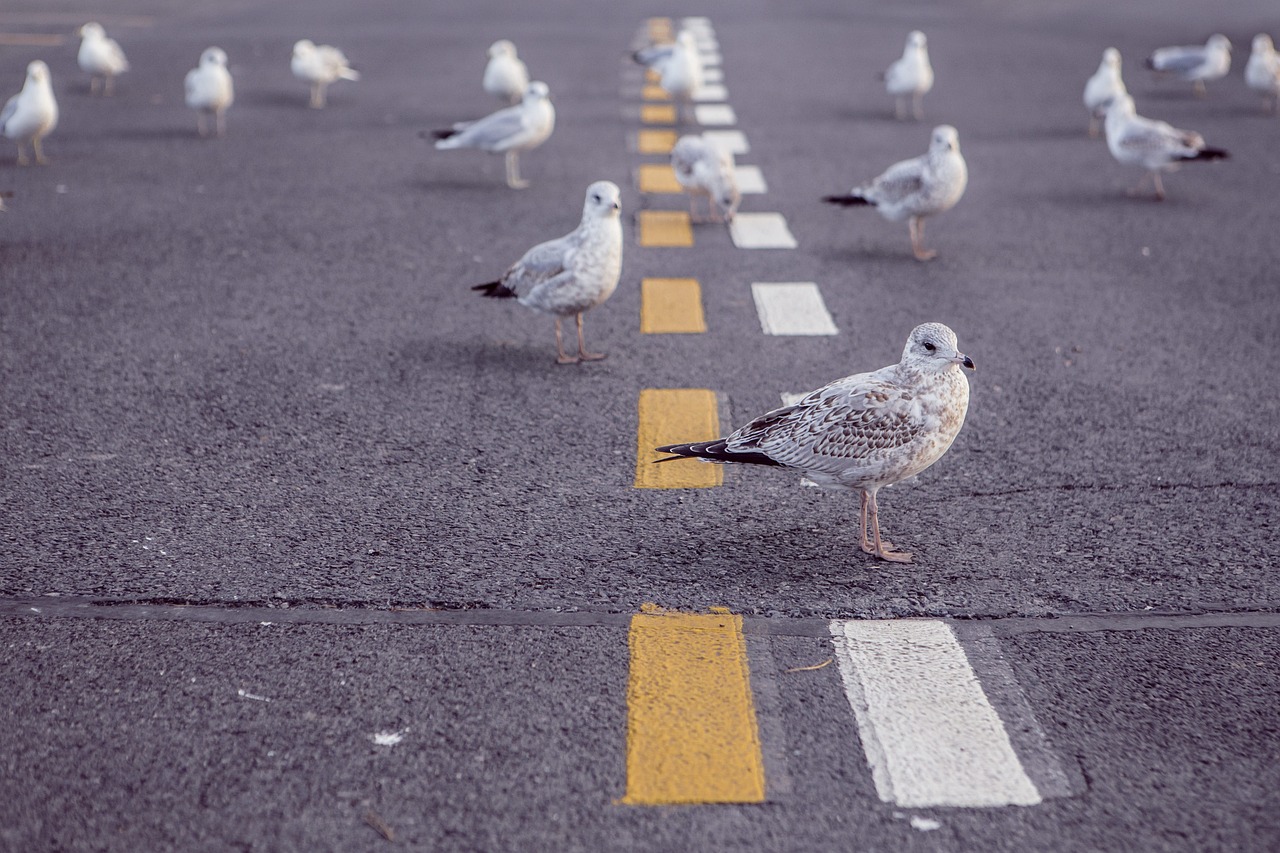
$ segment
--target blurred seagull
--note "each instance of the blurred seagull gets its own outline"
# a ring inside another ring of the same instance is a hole
[[[520,304],[554,316],[559,365],[606,358],[605,354],[586,351],[583,335],[583,313],[608,299],[618,285],[622,259],[622,232],[620,218],[620,189],[609,181],[597,181],[587,188],[581,222],[573,232],[561,238],[539,244],[529,250],[497,280],[471,287],[489,298],[516,298]],[[561,319],[576,316],[579,354],[572,356],[565,354],[562,342]]]
[[[959,150],[958,133],[954,127],[943,125],[933,128],[929,151],[922,156],[896,163],[869,183],[853,189],[848,195],[823,197],[823,201],[843,206],[872,205],[889,221],[908,220],[910,237],[916,260],[927,261],[936,256],[936,251],[923,249],[924,218],[950,210],[961,198],[967,185],[967,165]]]
[[[1276,53],[1271,37],[1266,34],[1257,34],[1253,39],[1250,57],[1245,69],[1245,79],[1248,86],[1263,95],[1263,112],[1276,112],[1280,102],[1280,56]]]
[[[1132,97],[1126,94],[1116,97],[1107,112],[1105,128],[1108,147],[1114,158],[1122,164],[1143,166],[1147,171],[1140,183],[1130,191],[1131,195],[1140,191],[1145,184],[1149,174],[1154,180],[1156,201],[1166,197],[1159,171],[1174,171],[1182,161],[1225,159],[1230,155],[1223,149],[1207,147],[1204,139],[1199,133],[1178,129],[1165,122],[1153,120],[1137,115]]]
[[[482,83],[484,91],[514,105],[520,101],[529,83],[528,73],[525,63],[518,57],[515,45],[509,40],[503,39],[494,42],[487,50],[488,62],[485,69]]]
[[[1172,74],[1181,80],[1194,83],[1194,92],[1201,97],[1206,93],[1205,82],[1225,77],[1230,69],[1232,44],[1224,34],[1214,34],[1202,45],[1162,47],[1154,51],[1146,61],[1146,65],[1157,72]]]
[[[959,351],[955,333],[942,323],[925,323],[912,330],[898,364],[837,380],[806,395],[796,403],[764,414],[724,438],[704,442],[656,447],[659,452],[675,454],[658,462],[693,457],[714,462],[740,462],[782,467],[799,472],[822,488],[856,490],[860,495],[860,545],[863,551],[889,561],[910,563],[912,555],[882,538],[878,522],[877,490],[917,475],[942,457],[961,431],[969,401],[969,383],[961,368],[974,370],[974,361]]]
[[[519,153],[538,147],[552,134],[555,122],[555,112],[550,100],[547,84],[534,80],[526,89],[520,104],[502,109],[476,121],[456,123],[450,130],[432,132],[437,149],[471,148],[505,155],[507,185],[514,189],[526,188],[529,182],[519,177]]]
[[[633,55],[634,60],[659,74],[659,85],[674,100],[686,106],[692,103],[694,93],[703,86],[703,68],[697,45],[695,33],[683,28],[674,43],[652,46],[636,51]],[[679,113],[682,122],[684,117],[682,109]]]
[[[9,98],[0,114],[0,130],[7,137],[15,141],[18,147],[18,165],[29,165],[24,146],[30,142],[37,164],[44,165],[48,163],[42,152],[41,142],[57,125],[59,114],[58,107],[53,93],[48,66],[43,61],[35,60],[28,64],[25,82],[21,92]]]
[[[898,120],[906,119],[906,97],[911,96],[913,118],[917,120],[923,119],[922,97],[931,90],[934,82],[934,73],[928,57],[926,36],[921,31],[912,31],[907,38],[902,56],[888,67],[883,76],[887,92],[896,98],[895,115]]]
[[[207,136],[206,118],[210,113],[214,117],[216,134],[220,137],[225,135],[225,113],[234,100],[234,90],[232,78],[227,68],[227,54],[219,47],[209,47],[202,52],[198,67],[188,72],[184,82],[186,105],[197,112],[197,128],[201,136]]]
[[[294,44],[291,60],[291,69],[294,76],[309,83],[311,88],[310,99],[310,106],[317,109],[325,107],[327,87],[338,79],[356,81],[360,79],[360,74],[351,68],[346,57],[340,49],[329,45],[315,45],[311,40],[303,39]]]
[[[679,138],[671,151],[671,164],[678,182],[688,191],[690,199],[690,216],[693,221],[699,221],[695,208],[697,197],[707,198],[708,217],[714,221],[732,222],[741,199],[732,155],[709,142],[699,135],[686,135]]]
[[[77,58],[79,67],[90,75],[91,94],[97,94],[101,85],[103,95],[112,95],[115,77],[129,69],[129,64],[122,49],[116,41],[106,36],[104,29],[99,23],[89,22],[77,29],[76,33],[82,39]]]
[[[1099,67],[1086,83],[1083,95],[1083,101],[1090,114],[1089,137],[1097,137],[1101,123],[1105,118],[1110,103],[1117,95],[1128,94],[1121,75],[1121,56],[1118,50],[1109,46],[1104,51]]]

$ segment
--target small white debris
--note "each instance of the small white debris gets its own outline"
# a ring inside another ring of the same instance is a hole
[[[400,731],[384,731],[376,733],[371,737],[375,744],[381,746],[395,746],[401,742],[407,729]]]
[[[936,830],[941,827],[941,823],[934,819],[917,816],[912,816],[910,820],[910,824],[912,828],[922,832]]]
[[[69,191],[67,185],[63,184],[59,184],[55,186],[55,193],[60,194],[65,194]]]
[[[240,697],[252,700],[267,702],[271,701],[269,698],[250,693],[242,689],[238,689],[238,694]]]

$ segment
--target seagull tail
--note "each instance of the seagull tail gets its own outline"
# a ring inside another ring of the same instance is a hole
[[[780,463],[760,452],[728,451],[726,439],[717,439],[713,441],[687,444],[679,444],[656,447],[656,451],[673,455],[656,460],[654,464],[685,458],[695,458],[707,461],[721,463],[730,462],[759,464],[779,467]]]
[[[434,144],[437,149],[446,149],[459,147],[456,137],[461,132],[456,128],[444,130],[424,130],[419,132],[419,136],[424,139],[430,141],[434,140]]]
[[[1154,57],[1147,57],[1144,61],[1145,67],[1154,71],[1159,71],[1161,70],[1157,65]]]
[[[517,295],[515,291],[507,287],[500,281],[493,281],[486,283],[472,286],[472,290],[481,292],[481,295],[487,298],[511,298]]]
[[[869,205],[872,203],[857,193],[852,192],[844,195],[823,196],[822,201],[844,207],[863,205]]]
[[[343,68],[339,73],[340,78],[351,81],[359,81],[361,76],[359,72],[350,68]]]
[[[1211,160],[1228,159],[1230,156],[1228,151],[1220,148],[1206,147],[1196,152],[1196,154],[1182,158],[1186,160]]]

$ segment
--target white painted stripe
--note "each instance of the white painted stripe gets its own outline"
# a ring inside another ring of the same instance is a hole
[[[696,121],[702,125],[727,126],[736,124],[736,115],[732,107],[726,104],[705,104],[694,107]]]
[[[739,191],[743,194],[762,194],[767,192],[767,186],[759,166],[749,165],[739,165],[734,167]]]
[[[700,58],[704,68],[710,66],[717,66],[722,65],[722,55],[717,51],[700,51]]]
[[[703,70],[703,82],[709,84],[723,83],[723,73],[722,69],[718,67],[708,68]]]
[[[768,335],[801,335],[806,336],[835,335],[839,332],[827,310],[817,285],[811,282],[764,283],[756,281],[751,287],[762,329]]]
[[[955,635],[945,623],[935,620],[898,620],[890,621],[833,621],[830,625],[836,656],[848,699],[856,717],[863,746],[881,800],[907,807],[983,807],[1038,804],[1042,796],[1022,767],[999,715],[989,702]]]
[[[793,249],[797,247],[797,243],[790,231],[782,214],[773,212],[745,213],[738,212],[734,217],[730,227],[731,238],[738,248],[763,249],[780,248]]]
[[[708,84],[696,89],[693,94],[693,100],[699,102],[713,102],[726,101],[728,98],[727,88],[719,84]]]
[[[697,31],[697,30],[710,31],[711,27],[711,23],[709,18],[704,16],[689,16],[681,19],[681,25],[685,28]]]
[[[707,130],[702,133],[704,139],[718,148],[736,156],[749,153],[750,147],[744,134],[738,130]]]

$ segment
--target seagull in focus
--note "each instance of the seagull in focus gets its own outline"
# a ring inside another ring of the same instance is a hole
[[[537,245],[530,249],[497,280],[471,287],[488,298],[514,298],[522,305],[554,316],[558,364],[569,364],[606,358],[606,354],[588,352],[583,339],[583,313],[608,299],[618,285],[622,260],[622,231],[620,219],[620,189],[610,181],[597,181],[587,188],[581,221],[576,229],[564,237]],[[571,316],[576,316],[578,347],[577,356],[566,355],[562,343],[561,320]]]
[[[1114,158],[1122,164],[1143,166],[1147,171],[1140,183],[1130,191],[1131,196],[1140,191],[1145,184],[1148,175],[1154,179],[1156,201],[1165,197],[1160,171],[1174,171],[1183,161],[1226,159],[1230,155],[1224,149],[1208,147],[1200,133],[1178,129],[1165,122],[1150,119],[1137,115],[1132,97],[1126,94],[1117,96],[1108,110],[1105,123],[1106,136],[1108,147]]]
[[[689,193],[690,213],[692,221],[699,221],[695,208],[696,201],[700,196],[707,199],[708,217],[714,221],[732,222],[741,199],[732,154],[710,143],[702,135],[685,135],[678,139],[671,152],[671,164],[677,180]]]
[[[882,537],[878,522],[877,490],[917,475],[944,456],[963,426],[969,399],[969,385],[962,369],[974,370],[974,360],[959,351],[955,333],[941,322],[918,325],[908,338],[898,364],[840,379],[808,394],[794,404],[764,414],[725,437],[706,442],[667,445],[655,449],[672,455],[657,462],[691,457],[719,463],[737,462],[781,467],[802,473],[807,480],[823,488],[858,491],[860,498],[860,545],[863,551],[888,561],[909,563],[913,557]]]
[[[526,89],[520,104],[502,109],[476,121],[456,123],[451,129],[431,132],[436,139],[435,147],[440,150],[466,148],[505,154],[507,185],[514,189],[528,187],[528,181],[520,178],[518,155],[537,147],[549,138],[555,126],[555,111],[550,100],[547,84],[534,80]]]
[[[1157,72],[1172,74],[1181,80],[1193,83],[1195,92],[1199,97],[1206,94],[1205,83],[1226,76],[1230,68],[1232,44],[1224,34],[1214,34],[1202,45],[1162,47],[1154,51],[1146,61],[1146,66]]]
[[[960,151],[957,130],[947,124],[933,128],[929,151],[921,156],[896,163],[869,183],[855,188],[845,195],[823,197],[823,201],[843,206],[872,205],[889,221],[908,220],[910,237],[915,259],[928,262],[937,252],[923,248],[925,218],[951,209],[961,198],[967,185],[967,165]]]
[[[104,28],[98,22],[89,22],[77,29],[76,34],[82,38],[77,57],[79,67],[90,75],[91,94],[97,94],[100,86],[104,95],[109,95],[113,93],[115,77],[129,70],[129,64],[121,47],[115,40],[106,36]]]
[[[675,42],[670,44],[655,45],[636,51],[633,55],[633,59],[656,73],[659,78],[658,84],[673,100],[685,105],[692,104],[694,93],[703,86],[703,66],[697,47],[696,36],[691,30],[683,29],[679,33]],[[683,122],[683,110],[680,115]]]
[[[216,136],[225,136],[225,112],[234,102],[234,90],[232,78],[227,68],[227,54],[219,47],[209,47],[202,52],[198,67],[188,72],[184,82],[186,105],[197,113],[197,126],[200,136],[207,136],[206,118],[210,115],[214,117]]]
[[[37,164],[45,165],[49,162],[43,155],[41,142],[57,125],[59,113],[51,84],[49,69],[45,62],[37,60],[28,63],[26,78],[22,90],[7,101],[0,113],[0,132],[17,143],[18,151],[17,163],[24,166],[30,164],[25,152],[26,143],[30,143]]]
[[[1263,94],[1263,112],[1276,112],[1280,102],[1280,54],[1277,54],[1270,36],[1266,34],[1257,34],[1253,39],[1251,53],[1245,69],[1245,79],[1248,87]]]
[[[902,56],[888,67],[883,76],[887,92],[895,97],[895,117],[903,121],[906,117],[906,98],[910,95],[912,106],[912,116],[917,120],[923,120],[922,97],[931,90],[934,82],[934,73],[929,60],[925,33],[913,31],[908,34]]]
[[[1083,102],[1090,114],[1089,135],[1092,139],[1098,136],[1101,123],[1105,118],[1109,105],[1116,96],[1128,93],[1121,75],[1121,56],[1118,50],[1108,46],[1104,51],[1099,67],[1086,83],[1083,95]]]
[[[360,79],[360,74],[351,68],[347,59],[341,49],[328,45],[315,45],[311,40],[303,39],[294,44],[291,60],[291,69],[294,76],[310,84],[310,107],[317,109],[325,107],[327,87],[338,79],[356,81]]]
[[[509,40],[503,39],[494,42],[487,50],[488,61],[483,76],[483,87],[484,91],[502,100],[514,105],[520,101],[529,83],[528,73],[525,63],[518,57],[515,45]]]

